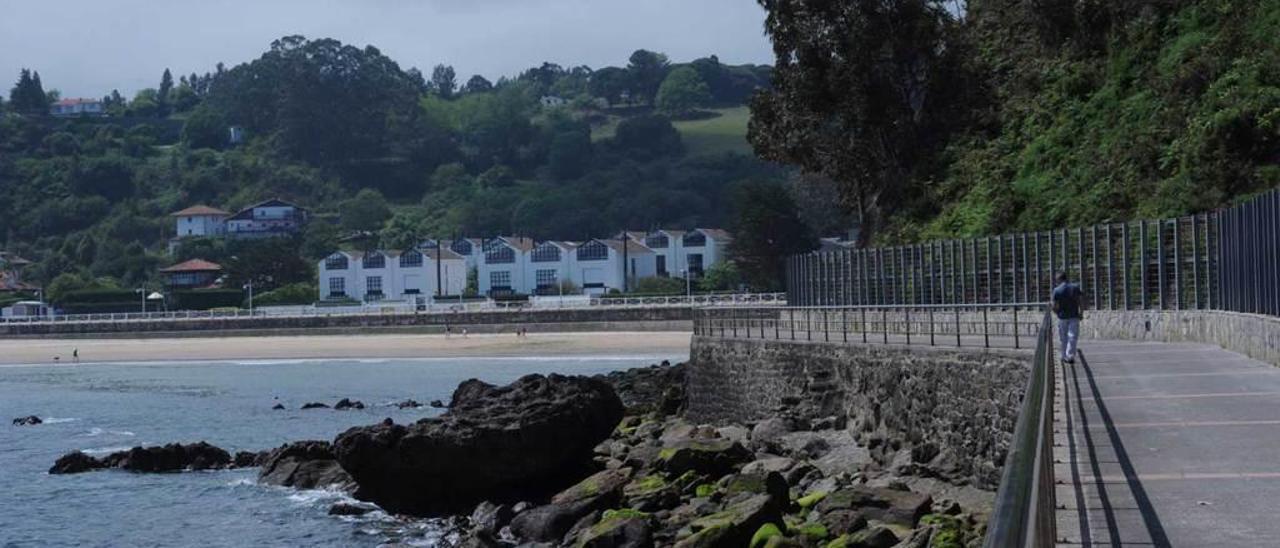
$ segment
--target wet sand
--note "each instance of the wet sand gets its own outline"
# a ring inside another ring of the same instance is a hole
[[[197,361],[272,359],[343,359],[540,356],[688,356],[691,335],[687,332],[576,332],[572,333],[531,333],[522,338],[512,334],[478,334],[445,336],[433,334],[278,336],[263,337],[110,339],[0,339],[0,365],[73,362],[72,351],[78,349],[80,362]]]

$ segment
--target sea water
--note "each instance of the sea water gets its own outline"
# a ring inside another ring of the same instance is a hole
[[[429,546],[439,542],[440,529],[428,520],[404,520],[378,512],[358,517],[327,516],[329,505],[349,499],[344,493],[298,490],[257,484],[257,469],[150,474],[110,470],[71,475],[48,475],[47,470],[61,454],[77,449],[98,456],[135,446],[206,441],[229,451],[269,449],[295,440],[330,440],[349,427],[376,423],[388,417],[403,424],[441,412],[432,408],[398,409],[393,404],[410,398],[422,403],[448,399],[458,383],[471,377],[502,385],[529,373],[595,374],[641,366],[685,356],[576,356],[572,357],[349,360],[290,360],[36,365],[0,367],[0,542],[0,546],[372,546],[394,543]],[[341,397],[364,402],[365,410],[299,409],[306,402],[336,403]],[[35,426],[10,426],[9,419],[36,414],[46,422]],[[279,402],[288,410],[271,410]]]

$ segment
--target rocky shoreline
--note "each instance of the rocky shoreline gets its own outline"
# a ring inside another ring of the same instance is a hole
[[[502,388],[471,379],[457,387],[445,413],[402,426],[391,421],[347,430],[329,441],[299,441],[269,451],[231,453],[205,443],[133,449],[96,458],[75,451],[60,458],[49,473],[72,473],[111,468],[140,472],[164,472],[260,466],[259,482],[302,489],[344,489],[363,503],[333,505],[330,515],[359,515],[379,508],[394,515],[435,520],[451,530],[446,542],[460,546],[574,546],[593,547],[698,546],[955,547],[980,545],[993,493],[967,485],[944,454],[924,448],[863,447],[841,417],[807,416],[802,405],[753,424],[691,424],[682,418],[686,365],[663,364],[589,378],[532,374]]]

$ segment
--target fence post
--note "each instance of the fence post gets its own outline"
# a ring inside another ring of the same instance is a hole
[[[1155,223],[1157,231],[1156,237],[1157,269],[1157,305],[1160,310],[1166,309],[1166,273],[1164,235],[1166,231],[1167,220],[1157,220]]]
[[[843,342],[848,343],[848,333],[847,308],[841,308],[841,318],[843,338]]]
[[[1122,253],[1121,274],[1123,305],[1120,309],[1129,310],[1131,301],[1130,294],[1129,250],[1130,242],[1128,231],[1129,223],[1127,222],[1121,225]]]
[[[886,345],[888,342],[888,331],[887,312],[888,308],[881,308],[882,317],[881,328],[883,337],[883,341]]]
[[[1140,276],[1140,309],[1146,309],[1148,292],[1147,290],[1148,264],[1146,252],[1147,236],[1147,221],[1139,221],[1139,237],[1140,239],[1139,258],[1141,265]]]
[[[862,340],[864,344],[868,342],[868,338],[866,316],[866,308],[860,308]]]
[[[928,310],[929,324],[930,346],[935,346],[934,312],[934,310],[931,306]]]
[[[829,328],[827,310],[826,308],[822,308],[822,322],[823,326],[824,342],[829,342]]]
[[[961,307],[957,305],[954,309],[955,313],[955,327],[956,347],[962,347],[961,334]]]
[[[795,323],[794,314],[795,310],[792,308],[789,312],[789,324],[791,333],[790,338],[793,342],[795,339]]]
[[[982,307],[983,328],[984,342],[984,348],[990,348],[990,338],[988,316],[988,307]]]
[[[904,311],[904,320],[906,339],[906,344],[909,345],[911,344],[911,328],[910,311],[910,307],[907,307],[903,309]]]
[[[1015,344],[1015,349],[1020,349],[1020,326],[1018,318],[1018,307],[1014,305],[1013,310],[1013,329]]]

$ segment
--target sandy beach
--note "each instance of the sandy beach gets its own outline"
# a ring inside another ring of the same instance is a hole
[[[691,335],[687,332],[579,332],[575,333],[530,333],[525,338],[509,334],[472,334],[466,337],[422,334],[368,335],[341,335],[150,339],[0,339],[0,365],[63,363],[71,362],[73,350],[78,350],[80,362],[194,361],[261,359],[406,358],[468,357],[620,355],[639,356],[687,356]]]

